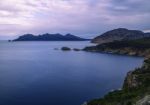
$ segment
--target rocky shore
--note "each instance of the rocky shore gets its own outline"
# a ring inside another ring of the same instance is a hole
[[[116,90],[105,95],[103,98],[91,100],[92,101],[87,102],[87,105],[150,105],[150,64],[150,40],[149,38],[147,39],[143,39],[131,41],[118,41],[102,44],[101,44],[94,46],[87,47],[83,49],[84,51],[97,52],[110,53],[114,54],[118,54],[134,56],[141,56],[145,57],[145,59],[142,67],[129,72],[128,72],[123,84],[121,90]]]
[[[150,38],[143,38],[145,39],[141,39],[129,41],[116,41],[108,43],[101,44],[95,45],[97,46],[92,46],[86,47],[83,49],[84,51],[97,52],[109,53],[116,54],[126,55],[135,56],[141,56],[146,57],[150,55]]]

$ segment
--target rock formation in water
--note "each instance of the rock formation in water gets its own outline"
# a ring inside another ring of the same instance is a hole
[[[64,51],[70,51],[72,49],[68,47],[62,47],[61,50]]]

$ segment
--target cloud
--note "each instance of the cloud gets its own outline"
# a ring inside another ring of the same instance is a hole
[[[68,33],[68,32],[79,35],[85,37],[89,37],[89,35],[92,37],[103,32],[113,28],[124,27],[134,29],[149,30],[150,28],[150,20],[149,22],[150,14],[150,1],[148,0],[126,0],[122,1],[118,0],[1,0],[0,3],[0,35],[7,36],[14,36],[23,34],[28,33],[39,34],[48,32],[51,33]]]

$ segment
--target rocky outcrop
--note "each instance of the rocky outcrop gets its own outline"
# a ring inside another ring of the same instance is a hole
[[[61,50],[64,51],[70,51],[72,49],[68,47],[62,47]]]
[[[81,49],[75,48],[72,50],[77,51],[81,51]]]
[[[136,102],[136,105],[150,105],[150,95],[146,95],[145,97]]]
[[[130,30],[123,28],[117,28],[119,29],[115,29],[107,32],[101,35],[96,37],[90,42],[95,43],[96,43],[100,44],[105,43],[116,41],[129,40],[133,40],[142,38],[146,37],[150,37],[150,34],[149,33],[145,33],[141,31],[137,30]]]
[[[135,88],[141,85],[142,83],[138,81],[137,76],[138,78],[138,75],[133,73],[133,71],[129,71],[131,72],[128,72],[124,83],[123,88]]]

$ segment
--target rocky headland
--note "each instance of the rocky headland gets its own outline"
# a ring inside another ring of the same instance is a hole
[[[142,67],[136,69],[127,73],[127,75],[125,79],[122,87],[121,90],[116,90],[112,92],[110,92],[103,97],[101,98],[92,100],[87,102],[86,105],[150,105],[150,38],[147,36],[143,36],[145,37],[129,39],[121,40],[116,40],[112,39],[109,43],[108,40],[99,42],[96,46],[92,46],[86,47],[83,49],[84,51],[97,52],[105,53],[118,54],[134,56],[140,56],[145,57],[145,59]],[[118,33],[117,36],[120,35],[120,36],[124,33]],[[134,34],[130,34],[127,36],[131,36]],[[112,31],[109,31],[109,33],[110,35]],[[107,33],[106,37],[108,35]],[[137,32],[140,33],[142,32]],[[104,37],[106,36],[101,36]]]

